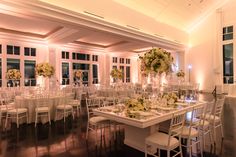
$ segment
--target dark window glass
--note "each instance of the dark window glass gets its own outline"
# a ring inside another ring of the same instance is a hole
[[[98,55],[93,55],[92,57],[92,61],[98,61]]]
[[[14,54],[16,55],[20,55],[20,47],[18,46],[14,46]]]
[[[30,48],[26,47],[24,49],[24,55],[26,56],[30,56]]]
[[[65,59],[65,51],[62,51],[62,59]]]
[[[72,55],[72,59],[76,59],[76,53],[73,52]]]
[[[69,84],[70,80],[69,82],[69,63],[62,63],[62,85],[66,85]]]
[[[124,63],[124,58],[120,58],[120,63]]]
[[[126,68],[126,82],[130,82],[130,67],[128,65]]]
[[[97,65],[93,65],[93,84],[97,84],[98,82],[98,66]]]
[[[233,26],[229,26],[228,29],[229,30],[226,32],[231,33],[233,32]]]
[[[233,34],[227,34],[223,35],[223,40],[229,40],[233,39]]]
[[[224,27],[223,30],[223,41],[228,40],[232,40],[233,38],[233,26],[227,26],[229,27]]]
[[[232,83],[234,82],[233,67],[233,45],[232,43],[230,44],[223,45],[223,67],[224,79],[224,83]]]
[[[2,45],[0,45],[0,55],[2,52]]]
[[[126,64],[130,64],[130,59],[126,59]]]
[[[117,66],[113,66],[112,69],[117,69]]]
[[[7,54],[13,54],[13,46],[11,45],[7,45]]]
[[[113,57],[113,63],[117,63],[117,57]]]
[[[84,70],[89,70],[89,64],[73,63],[73,69]]]
[[[36,48],[31,48],[31,56],[36,56]]]
[[[66,59],[69,59],[69,52],[66,52]]]
[[[90,60],[90,55],[89,54],[85,54],[77,53],[77,60]]]
[[[35,61],[27,60],[25,60],[24,71],[24,78],[25,76],[24,80],[25,78],[24,82],[25,86],[36,86],[35,70]]]

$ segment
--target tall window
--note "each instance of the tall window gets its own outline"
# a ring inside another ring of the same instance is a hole
[[[36,48],[32,48],[26,47],[24,49],[24,55],[27,56],[36,56]]]
[[[16,69],[20,70],[20,60],[18,59],[7,59],[7,70],[12,69]],[[8,80],[7,85],[9,87],[13,87],[13,80]],[[19,86],[20,84],[20,80],[15,80],[18,81]]]
[[[223,67],[224,79],[224,83],[233,83],[234,81],[233,66],[233,43],[229,43],[231,44],[227,44],[223,45]]]
[[[78,70],[82,70],[82,82],[83,84],[88,86],[89,82],[89,69],[90,65],[88,64],[77,63],[73,63],[73,70],[77,69]],[[76,78],[74,76],[74,82],[76,82]]]
[[[35,71],[35,63],[36,65],[35,61],[29,60],[25,60],[24,65],[24,82],[25,86],[36,86],[36,82]]]
[[[0,54],[2,54],[2,45],[0,45]]]
[[[233,26],[225,26],[227,27],[223,27],[223,45],[223,82],[228,84],[234,83],[234,79],[233,58]]]
[[[93,84],[98,84],[98,65],[94,64],[93,65]]]
[[[2,87],[2,62],[0,57],[0,87]]]
[[[130,66],[126,66],[126,82],[130,82]]]
[[[7,45],[7,54],[16,55],[20,55],[20,47],[19,46]]]
[[[66,85],[70,83],[69,78],[69,63],[62,63],[62,85]]]
[[[122,72],[122,82],[126,81],[123,79],[125,78],[124,73],[124,66],[120,66],[120,68]]]

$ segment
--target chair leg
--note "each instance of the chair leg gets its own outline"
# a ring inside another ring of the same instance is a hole
[[[51,124],[50,111],[49,113],[48,111],[48,117],[49,123],[51,126]]]
[[[6,117],[5,126],[5,130],[7,128],[8,118],[9,114],[7,112]]]
[[[19,116],[17,112],[17,128],[19,128]]]
[[[38,113],[36,111],[36,115],[35,124],[35,128],[37,125],[38,117]]]
[[[89,123],[87,123],[86,136],[86,141],[88,139],[88,135],[89,127]]]
[[[145,144],[145,157],[147,157],[147,144]],[[159,153],[158,156],[160,156]]]

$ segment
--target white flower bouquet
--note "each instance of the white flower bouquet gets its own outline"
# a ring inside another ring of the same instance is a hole
[[[10,80],[8,79],[13,80],[19,80],[21,78],[21,74],[19,70],[15,69],[9,69],[6,74],[6,79]]]
[[[78,79],[81,79],[83,74],[81,70],[74,70],[74,77]]]
[[[161,48],[154,48],[144,54],[144,56],[140,56],[139,58],[141,59],[141,69],[142,73],[147,75],[148,73],[161,74],[165,72],[166,73],[168,73],[172,71],[171,66],[173,63],[173,57],[172,57],[170,52],[168,52],[165,50]]]
[[[181,70],[177,72],[176,75],[176,76],[180,78],[184,78],[185,74],[182,70]]]
[[[146,111],[148,110],[151,103],[147,100],[146,100],[143,98],[140,98],[136,99],[131,99],[127,100],[125,104],[126,108],[126,115],[131,118],[137,118],[138,116],[137,111]]]
[[[165,93],[162,97],[162,102],[164,99],[167,103],[167,106],[174,105],[175,106],[176,101],[177,103],[178,97],[175,93],[171,92],[172,93]]]
[[[111,73],[110,74],[112,78],[118,79],[122,79],[123,75],[122,70],[118,69],[112,69]]]
[[[41,64],[37,64],[35,68],[35,71],[37,76],[50,77],[53,75],[54,75],[55,71],[54,67],[52,66],[48,63],[39,63]]]

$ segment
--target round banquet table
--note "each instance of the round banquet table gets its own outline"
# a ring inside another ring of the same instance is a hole
[[[27,108],[28,110],[29,119],[29,123],[31,123],[35,122],[35,110],[37,102],[41,99],[39,98],[31,97],[27,97],[17,96],[15,100],[15,102],[18,108],[20,107]],[[62,103],[68,101],[68,97],[66,96],[50,96],[47,100],[48,108],[49,106],[51,120],[57,120],[55,116],[56,108],[56,106],[64,104]],[[41,120],[42,123],[44,123],[48,121],[48,118],[46,117],[39,117],[39,121]]]

